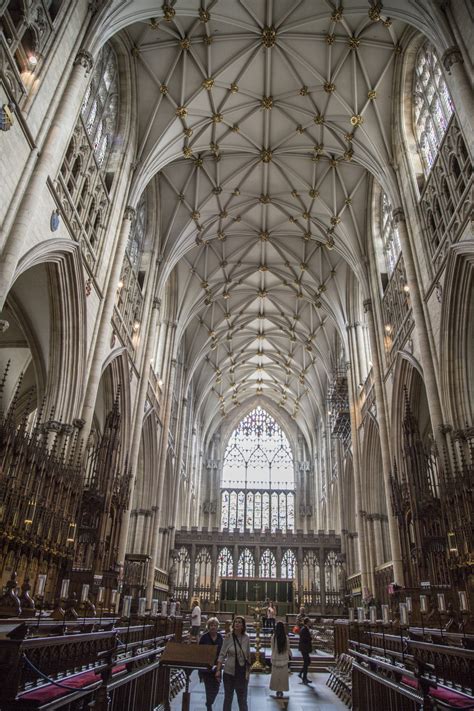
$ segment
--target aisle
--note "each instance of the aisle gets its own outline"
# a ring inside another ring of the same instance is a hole
[[[314,682],[311,686],[304,686],[296,674],[290,675],[290,683],[289,698],[283,702],[271,696],[268,688],[270,675],[260,675],[252,674],[250,679],[248,701],[249,711],[294,711],[347,711],[347,708],[326,685],[327,673],[314,673],[310,675]],[[204,686],[199,683],[197,673],[193,673],[190,686],[191,694],[191,706],[190,711],[206,711]],[[223,688],[221,684],[221,688],[212,711],[222,711],[223,699]],[[172,711],[181,711],[181,692],[174,700],[171,706]],[[239,711],[235,696],[232,711]]]

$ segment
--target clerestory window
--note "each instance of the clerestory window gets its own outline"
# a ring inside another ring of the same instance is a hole
[[[429,174],[438,154],[439,147],[446,132],[454,109],[451,97],[433,46],[427,41],[419,50],[416,61],[414,77],[414,123],[419,152],[421,156],[425,175]]]

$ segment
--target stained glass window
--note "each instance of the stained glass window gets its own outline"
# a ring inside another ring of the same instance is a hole
[[[96,60],[90,83],[85,95],[81,110],[82,118],[92,145],[99,166],[105,165],[112,145],[113,137],[116,131],[118,102],[118,67],[115,53],[110,45],[106,44],[100,52]]]
[[[259,573],[260,577],[269,578],[275,578],[277,574],[276,565],[276,560],[275,556],[272,551],[266,548],[261,555]]]
[[[252,552],[246,547],[241,553],[239,557],[238,563],[237,574],[240,577],[255,577],[255,561]]]
[[[314,552],[312,551],[308,551],[305,556],[303,562],[303,586],[304,590],[319,590],[320,586],[319,565],[319,561]]]
[[[423,164],[425,175],[429,173],[437,156],[439,147],[447,129],[451,117],[454,111],[453,104],[434,47],[427,41],[419,50],[416,61],[414,79],[414,117],[415,131]]]
[[[393,219],[393,209],[386,193],[382,191],[381,198],[381,221],[380,228],[383,246],[383,251],[387,274],[390,276],[393,272],[397,263],[401,250],[398,230]]]
[[[145,192],[143,193],[138,203],[127,246],[127,253],[135,273],[139,271],[142,254],[143,254],[146,228],[146,221],[147,209]]]
[[[295,505],[294,484],[294,468],[292,452],[286,436],[276,421],[262,408],[258,407],[242,420],[229,440],[224,460],[221,496],[221,524],[224,529],[253,530],[268,529],[294,530]]]
[[[176,586],[180,588],[187,588],[189,585],[190,559],[189,553],[186,548],[182,547],[179,551],[177,565],[177,569]]]
[[[289,548],[282,556],[281,569],[281,578],[294,579],[296,578],[296,569],[297,563],[295,553]]]
[[[194,583],[195,587],[201,587],[210,586],[211,580],[211,557],[208,549],[202,548],[196,555]]]
[[[220,551],[218,558],[218,577],[224,577],[233,576],[233,559],[231,551],[226,547]]]
[[[335,552],[331,551],[327,555],[325,563],[326,589],[327,592],[337,592],[339,588],[339,583],[340,569],[341,565],[337,556]]]

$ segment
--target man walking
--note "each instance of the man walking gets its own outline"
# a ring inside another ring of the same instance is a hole
[[[310,619],[305,616],[299,635],[299,651],[301,652],[303,659],[303,668],[299,675],[303,684],[308,684],[312,683],[307,677],[307,675],[310,663],[310,656],[312,649],[312,639],[310,629]]]

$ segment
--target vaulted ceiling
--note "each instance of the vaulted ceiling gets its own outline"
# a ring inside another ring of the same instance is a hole
[[[178,335],[204,423],[211,427],[233,408],[260,394],[281,406],[307,431],[324,410],[328,378],[335,364],[337,332],[343,340],[356,285],[367,283],[368,215],[370,180],[373,175],[388,191],[394,183],[391,134],[393,70],[406,24],[361,0],[346,0],[343,8],[324,0],[217,0],[201,5],[195,0],[159,6],[145,18],[142,2],[133,3],[141,20],[122,19],[136,59],[138,108],[137,193],[156,175],[160,194],[161,287],[173,273],[177,292]]]

